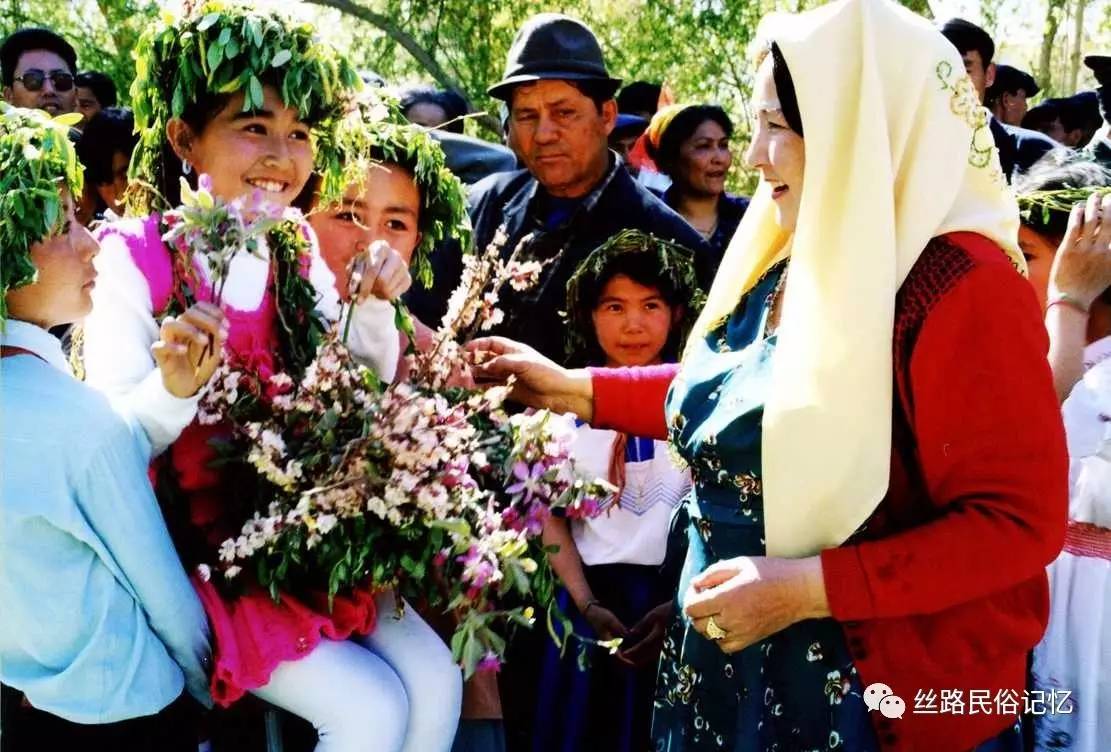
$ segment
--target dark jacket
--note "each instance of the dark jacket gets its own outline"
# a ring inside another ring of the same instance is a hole
[[[1048,152],[1059,146],[1057,142],[1040,132],[1004,124],[993,116],[989,116],[989,126],[998,149],[1001,166],[1007,181],[1011,182],[1016,172],[1024,172]]]
[[[552,260],[546,267],[537,286],[523,293],[507,287],[501,291],[501,305],[506,321],[490,333],[507,336],[530,345],[559,362],[565,362],[565,326],[562,314],[566,304],[566,284],[577,267],[592,251],[622,229],[638,229],[678,243],[694,251],[701,281],[707,290],[718,262],[707,244],[693,228],[644,187],[636,183],[623,165],[611,157],[610,170],[594,190],[571,208],[565,221],[553,222],[553,201],[527,170],[495,174],[471,187],[470,199],[475,248],[483,251],[503,224],[508,240],[501,252],[506,259],[526,235],[534,234],[517,256],[522,259]],[[431,255],[435,281],[431,291],[413,291],[406,299],[413,313],[430,325],[438,325],[451,292],[457,285],[462,271],[461,252],[458,246],[444,246]]]
[[[718,221],[713,233],[708,239],[708,243],[715,256],[715,263],[719,264],[749,205],[750,198],[723,192],[719,197],[718,204]],[[663,193],[662,198],[667,205],[677,211],[676,206],[678,195],[673,186]]]

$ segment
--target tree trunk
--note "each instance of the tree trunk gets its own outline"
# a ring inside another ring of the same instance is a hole
[[[1082,48],[1084,39],[1084,17],[1089,0],[1075,0],[1074,15],[1074,37],[1070,60],[1067,84],[1063,93],[1070,94],[1077,90]]]
[[[306,0],[306,2],[335,9],[371,24],[382,31],[410,54],[431,76],[441,87],[454,90],[463,96],[467,102],[469,110],[474,108],[461,84],[442,67],[434,56],[422,47],[417,40],[388,17],[350,0]],[[501,133],[501,124],[498,118],[488,113],[483,113],[476,118],[485,126],[495,133]]]
[[[1038,73],[1038,82],[1043,91],[1048,95],[1054,92],[1052,77],[1052,61],[1053,49],[1059,27],[1061,11],[1067,0],[1048,0],[1046,16],[1043,28],[1043,34]]]

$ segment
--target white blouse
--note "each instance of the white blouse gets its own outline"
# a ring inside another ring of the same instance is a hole
[[[657,566],[664,562],[672,514],[692,487],[689,469],[675,467],[669,455],[666,442],[630,438],[634,445],[625,464],[626,482],[620,499],[614,499],[595,518],[571,520],[571,533],[583,563],[588,566],[618,563]],[[617,432],[582,425],[577,428],[573,456],[579,471],[588,476],[607,478]]]
[[[1070,503],[1069,516],[1071,520],[1093,524],[1111,529],[1111,337],[1090,344],[1084,351],[1085,373],[1081,380],[1076,384],[1061,407],[1070,458]]]

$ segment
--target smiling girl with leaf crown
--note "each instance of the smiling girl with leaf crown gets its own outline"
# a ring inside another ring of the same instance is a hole
[[[230,203],[253,195],[280,209],[305,207],[306,187],[314,167],[331,186],[344,168],[334,145],[336,129],[360,81],[350,63],[315,36],[314,29],[269,6],[210,1],[188,9],[182,18],[165,17],[142,36],[137,49],[137,76],[132,90],[140,141],[131,165],[130,218],[102,229],[101,285],[86,325],[85,358],[90,382],[127,398],[157,449],[167,449],[158,466],[158,482],[184,563],[194,566],[241,525],[250,502],[230,468],[210,465],[216,454],[211,442],[227,434],[223,425],[201,425],[196,419],[197,399],[178,396],[151,377],[154,366],[149,350],[159,320],[177,319],[192,337],[192,347],[205,350],[214,336],[226,336],[225,358],[233,365],[262,375],[303,371],[314,356],[327,322],[337,320],[340,305],[331,272],[320,257],[313,233],[297,212],[285,211],[256,254],[237,253],[219,281],[189,248],[167,247],[164,209],[180,203],[179,178],[204,173],[213,198]],[[231,597],[199,572],[192,578],[213,626],[215,669],[210,683],[214,700],[227,706],[248,691],[311,722],[319,732],[318,750],[447,750],[458,718],[460,676],[445,645],[409,610],[398,620],[392,594],[356,591],[329,604],[323,593],[282,593],[279,601],[257,586]],[[396,298],[410,283],[404,261],[393,251],[378,248],[366,262],[348,345],[388,380],[397,362],[398,342],[391,309],[372,300]]]

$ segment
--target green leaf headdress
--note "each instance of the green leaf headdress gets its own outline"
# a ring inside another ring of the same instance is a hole
[[[1041,190],[1018,194],[1017,196],[1022,222],[1036,229],[1042,229],[1056,233],[1063,233],[1067,224],[1068,216],[1075,205],[1085,203],[1092,194],[1101,194],[1111,193],[1111,186],[1084,186],[1082,187],[1065,187],[1049,190]]]
[[[6,297],[7,291],[33,283],[38,275],[29,255],[33,245],[62,230],[66,221],[60,188],[66,187],[75,201],[81,197],[83,177],[75,152],[68,138],[68,126],[80,117],[71,115],[54,120],[41,111],[16,108],[0,103],[0,326],[7,317]]]
[[[141,138],[131,161],[130,176],[134,184],[128,198],[128,211],[133,214],[146,214],[156,209],[161,195],[169,195],[179,176],[167,174],[166,123],[207,98],[244,92],[244,111],[262,107],[264,84],[271,83],[277,87],[285,104],[298,110],[300,116],[311,128],[318,172],[327,175],[342,166],[335,152],[335,130],[361,81],[350,61],[316,36],[313,25],[296,20],[274,6],[242,1],[209,0],[198,4],[180,18],[166,12],[141,36],[135,52],[136,76],[131,89],[136,128]]]
[[[1023,224],[1034,230],[1058,237],[1065,233],[1070,212],[1075,205],[1083,203],[1094,193],[1101,194],[1111,192],[1111,172],[1085,153],[1062,148],[1049,153],[1023,174],[1016,177],[1014,187]]]
[[[698,283],[694,262],[694,253],[685,247],[638,230],[624,230],[611,238],[592,252],[580,265],[567,283],[567,310],[568,327],[566,351],[570,359],[590,363],[602,357],[594,332],[592,313],[604,284],[627,263],[641,270],[649,269],[652,279],[635,279],[642,284],[655,284],[673,304],[682,304],[685,308],[683,317],[672,329],[664,356],[679,356],[691,326],[705,302],[705,295]],[[629,258],[636,255],[644,256],[643,260]]]
[[[326,206],[339,200],[350,185],[363,185],[372,164],[396,164],[413,174],[422,201],[419,225],[422,239],[413,256],[411,267],[417,280],[425,287],[431,287],[432,277],[429,255],[437,243],[447,238],[456,238],[467,250],[471,235],[464,188],[458,178],[447,168],[444,153],[438,142],[423,128],[410,124],[403,116],[396,98],[382,90],[371,89],[363,92],[355,109],[340,125],[335,139],[339,169],[322,173],[319,205]]]

